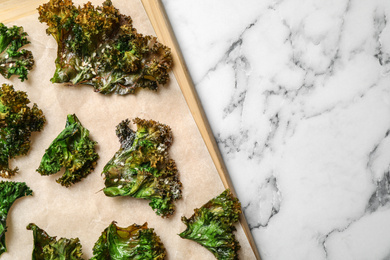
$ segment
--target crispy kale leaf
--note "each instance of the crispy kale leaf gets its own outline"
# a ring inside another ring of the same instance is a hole
[[[28,71],[31,70],[34,63],[32,52],[24,49],[19,51],[20,48],[29,43],[30,43],[27,39],[28,34],[24,32],[23,27],[19,27],[15,26],[8,28],[2,23],[0,23],[0,72],[4,77],[8,79],[13,75],[18,75],[20,80],[23,82],[27,77]]]
[[[95,91],[105,94],[113,92],[122,95],[133,93],[139,87],[157,90],[159,84],[164,84],[168,81],[172,60],[170,49],[158,42],[155,37],[140,35],[132,25],[132,21],[130,17],[119,13],[118,9],[114,8],[110,0],[106,0],[101,7],[95,7],[89,2],[82,7],[77,8],[71,0],[51,0],[39,7],[39,21],[48,24],[47,34],[53,36],[58,45],[55,74],[51,80],[54,83],[62,83],[66,82],[72,85],[85,84],[93,86]]]
[[[197,242],[212,252],[217,259],[222,260],[238,259],[237,251],[239,250],[240,246],[233,233],[236,230],[234,224],[238,221],[241,210],[240,204],[237,198],[234,198],[229,189],[227,189],[220,195],[212,199],[200,208],[195,210],[194,215],[189,219],[182,217],[182,221],[186,224],[187,228],[186,230],[179,234],[182,238],[189,239]]]
[[[42,112],[35,103],[31,108],[27,106],[30,102],[27,96],[27,93],[22,91],[15,91],[12,85],[3,84],[0,90],[0,177],[9,178],[17,172],[18,168],[12,169],[9,168],[8,160],[17,156],[27,154],[30,148],[30,138],[33,131],[41,131],[46,120]]]
[[[43,156],[39,168],[36,170],[42,175],[50,175],[60,171],[61,167],[65,167],[65,171],[61,178],[56,181],[63,186],[68,187],[86,177],[93,170],[99,156],[95,151],[95,146],[98,142],[92,141],[89,137],[89,133],[88,129],[84,128],[74,113],[67,116],[65,128],[54,140],[46,150]]]
[[[61,238],[57,241],[55,237],[50,236],[43,230],[33,223],[30,223],[26,228],[33,231],[34,245],[32,255],[32,260],[82,260],[82,247],[78,238],[73,238],[69,239],[65,238]]]
[[[129,128],[130,120],[124,120],[117,126],[116,133],[122,145],[119,150],[103,169],[103,173],[105,176],[105,187],[103,190],[106,196],[127,196],[152,200],[149,204],[156,212],[156,214],[167,217],[173,214],[175,207],[173,203],[176,200],[181,198],[181,183],[178,177],[178,172],[174,160],[169,159],[168,150],[172,142],[172,134],[169,126],[150,120],[145,120],[137,118],[132,121],[137,125],[137,133]]]
[[[6,221],[8,213],[11,207],[15,200],[24,196],[32,195],[32,190],[23,182],[19,182],[1,181],[0,184],[0,255],[7,251],[5,241],[6,225]]]
[[[154,232],[152,228],[148,228],[146,223],[142,226],[134,224],[126,228],[118,227],[114,221],[102,233],[102,234],[93,247],[93,252],[94,256],[89,260],[120,260],[124,259],[161,260],[165,259],[166,251],[158,235]]]

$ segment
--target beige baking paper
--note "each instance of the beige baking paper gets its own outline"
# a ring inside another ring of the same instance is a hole
[[[54,62],[56,55],[56,44],[54,39],[46,34],[46,25],[38,22],[38,13],[9,24],[23,26],[28,33],[31,44],[26,47],[33,52],[35,60],[34,69],[28,74],[29,80],[22,83],[15,76],[8,80],[1,78],[0,83],[13,84],[16,90],[26,91],[32,103],[37,103],[46,116],[47,122],[42,132],[33,134],[31,150],[28,155],[11,161],[11,167],[18,166],[21,172],[11,180],[26,182],[35,195],[17,200],[9,212],[7,223],[6,243],[8,251],[1,256],[1,260],[31,259],[33,244],[32,232],[25,229],[30,222],[37,224],[52,236],[71,238],[78,237],[81,242],[85,259],[92,257],[92,248],[103,230],[113,221],[117,221],[118,226],[126,227],[135,223],[140,224],[146,222],[159,235],[167,250],[167,259],[190,259],[199,260],[216,259],[209,251],[192,241],[181,239],[177,234],[185,230],[185,225],[180,221],[181,216],[191,217],[194,208],[199,207],[224,190],[221,180],[208,152],[173,74],[169,84],[162,87],[156,92],[141,90],[134,95],[121,96],[96,94],[90,86],[67,87],[62,84],[53,84],[49,81],[55,70]],[[103,195],[104,180],[101,173],[104,166],[119,148],[119,143],[115,133],[115,126],[126,118],[131,119],[137,117],[155,120],[168,125],[172,128],[174,139],[169,156],[176,161],[183,187],[183,198],[176,203],[176,213],[166,220],[156,215],[145,200],[139,200],[127,197],[110,198]],[[39,164],[45,150],[56,136],[64,129],[67,114],[75,113],[85,127],[90,130],[91,138],[98,142],[97,151],[100,156],[96,169],[86,178],[69,188],[62,187],[54,181],[60,177],[61,173],[51,176],[42,176],[35,171]],[[112,2],[121,13],[132,16],[134,25],[141,34],[155,34],[140,1],[123,1],[117,0]],[[256,259],[241,227],[238,223],[236,236],[241,245],[240,259]],[[101,1],[91,1],[95,5],[101,5]],[[74,3],[82,4],[81,0]]]

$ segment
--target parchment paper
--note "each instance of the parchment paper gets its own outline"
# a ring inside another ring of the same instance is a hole
[[[185,225],[180,221],[181,216],[191,217],[194,208],[199,207],[215,196],[219,195],[224,189],[221,181],[173,74],[170,75],[170,83],[162,87],[156,92],[142,89],[134,95],[121,96],[115,95],[104,95],[93,92],[93,88],[88,86],[68,87],[62,84],[52,84],[50,81],[55,69],[54,61],[56,57],[56,44],[54,39],[46,34],[46,25],[38,22],[38,13],[11,23],[24,27],[28,33],[31,44],[26,47],[33,52],[35,60],[34,69],[28,74],[29,80],[22,83],[15,77],[8,80],[1,78],[0,82],[13,84],[16,90],[26,91],[32,103],[37,103],[46,116],[47,122],[42,132],[33,134],[31,150],[28,155],[11,161],[11,167],[18,166],[20,170],[18,175],[12,181],[24,181],[34,191],[34,195],[17,200],[9,212],[7,223],[6,243],[8,251],[1,256],[2,260],[31,259],[33,244],[32,231],[26,230],[26,226],[32,222],[42,228],[52,236],[72,238],[79,237],[83,247],[84,259],[92,257],[92,248],[103,230],[114,220],[122,227],[126,227],[134,223],[141,224],[145,222],[159,235],[167,250],[167,259],[193,259],[200,260],[215,259],[213,255],[197,243],[180,238],[177,234],[185,230]],[[115,133],[115,126],[124,119],[137,117],[155,120],[168,125],[172,128],[174,139],[169,156],[176,161],[183,187],[183,198],[176,202],[176,213],[167,220],[157,216],[149,206],[148,201],[124,197],[111,198],[105,196],[101,190],[104,186],[104,180],[101,173],[104,166],[119,148],[119,143]],[[54,181],[61,176],[62,172],[52,176],[42,176],[36,171],[45,150],[56,136],[64,129],[67,114],[76,114],[84,126],[90,130],[91,138],[98,142],[97,151],[100,156],[96,169],[86,178],[69,188],[62,187]],[[140,2],[135,0],[127,1],[116,0],[112,2],[121,13],[132,16],[134,25],[140,33],[154,35],[154,31]],[[237,224],[236,236],[241,245],[240,259],[255,259],[241,226]],[[101,5],[101,1],[91,1],[95,5]],[[82,5],[83,1],[73,1]]]

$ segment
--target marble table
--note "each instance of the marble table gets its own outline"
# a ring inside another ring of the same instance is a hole
[[[165,7],[230,174],[261,256],[263,260],[292,259],[343,259],[390,259],[390,24],[390,0],[333,0],[327,1],[271,0],[201,0],[197,1],[163,0]]]

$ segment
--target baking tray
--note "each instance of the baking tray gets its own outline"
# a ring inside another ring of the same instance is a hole
[[[119,1],[113,1],[114,6],[118,8],[122,14],[130,15],[133,18],[135,25],[139,32],[146,34],[153,34],[157,36],[161,42],[165,44],[171,48],[174,61],[173,74],[168,89],[175,88],[175,85],[179,86],[181,93],[185,100],[187,106],[188,112],[191,116],[203,142],[197,143],[207,149],[206,157],[211,161],[206,160],[206,164],[211,164],[208,168],[208,175],[213,181],[217,173],[223,188],[230,188],[235,195],[234,189],[225,166],[221,155],[198,97],[178,44],[176,40],[163,6],[160,0],[141,0],[141,2],[135,1],[130,1],[136,8],[122,7]],[[41,4],[48,1],[36,0],[0,1],[0,2],[0,22],[8,24],[15,24],[22,25],[27,29],[25,24],[29,17],[37,17],[36,8]],[[159,227],[173,225],[181,227],[177,230],[184,230],[185,226],[181,223],[176,223],[181,215],[186,215],[188,218],[193,212],[193,208],[199,207],[206,202],[205,197],[211,198],[221,192],[221,185],[216,183],[205,181],[208,187],[203,189],[204,196],[196,196],[189,190],[187,198],[192,203],[188,203],[187,207],[183,207],[183,201],[178,206],[178,212],[175,213],[176,217],[165,222],[154,217],[153,220],[148,219],[149,225],[159,232]],[[242,247],[240,254],[241,259],[260,259],[258,252],[244,216],[242,214],[238,227],[237,236]],[[183,243],[182,241],[178,244],[174,243],[171,250],[167,246],[168,254],[168,259],[182,259],[183,254],[174,248],[185,247],[184,252],[188,252],[185,259],[213,259],[212,255],[196,244],[190,241]],[[27,231],[22,227],[13,228],[9,220],[9,229],[7,235],[7,245],[11,253],[11,248],[17,248],[14,244],[18,239],[18,234],[23,234],[25,237]],[[57,222],[50,221],[50,225],[40,226],[46,229],[50,235],[73,237],[78,236],[69,231],[69,228],[54,228]],[[63,128],[64,122],[61,124],[60,118],[64,120],[64,115],[70,111],[65,109],[56,115],[63,114],[54,120],[48,119],[48,124],[55,125],[58,127],[52,127],[52,137],[46,138],[49,140],[58,133],[54,129],[58,131]],[[16,203],[12,212],[20,212],[23,216],[23,204],[27,204],[22,199],[20,203]],[[21,86],[21,90],[27,91],[29,95],[32,90],[20,83],[15,79],[11,79],[10,84]],[[65,87],[59,89],[60,94],[56,93],[57,98],[67,96]],[[141,109],[140,116],[153,116],[153,112],[149,113],[145,113],[145,107],[141,105]],[[83,245],[88,257],[90,254],[91,242]],[[87,87],[80,92],[85,92],[85,95],[99,95],[101,94],[87,93],[93,91]],[[17,222],[26,222],[30,216],[25,215],[22,221],[12,216],[10,217]],[[16,254],[6,253],[3,258],[15,259]],[[26,160],[25,171],[31,171],[30,161]],[[25,176],[21,175],[16,177],[15,181],[24,181]],[[127,13],[126,8],[133,10],[138,10],[137,13]],[[72,93],[76,96],[80,95],[75,89],[71,89]],[[98,98],[99,102],[106,102],[104,96]],[[98,226],[102,226],[107,223],[101,219]],[[37,156],[40,155],[38,150],[43,151],[44,144],[40,149],[36,149]],[[94,5],[101,5],[100,1],[92,1]],[[66,196],[69,193],[61,191],[59,194]],[[73,1],[77,4],[81,4],[85,1]],[[136,216],[132,219],[135,223],[138,220]],[[42,185],[46,185],[51,179],[45,181]],[[194,132],[193,126],[186,124]],[[164,92],[164,86],[158,92]],[[123,224],[121,222],[122,226],[133,224],[131,223]],[[107,162],[100,162],[101,167]],[[113,99],[117,101],[119,97],[106,99]],[[21,172],[25,169],[23,164],[21,168]],[[127,205],[132,202],[121,202]],[[27,246],[27,250],[31,250],[32,247]],[[94,233],[100,234],[101,229]],[[39,221],[45,222],[44,217]],[[37,82],[33,82],[32,85],[37,85]],[[101,127],[110,127],[103,124]],[[86,233],[81,230],[79,234]],[[183,192],[187,189],[184,185]],[[124,97],[120,97],[122,103]],[[30,198],[25,200],[31,202]],[[37,102],[32,98],[32,102]],[[40,178],[38,174],[35,178]],[[170,156],[175,159],[174,155]],[[193,138],[197,138],[196,134]],[[95,170],[99,171],[99,167]],[[214,190],[212,186],[216,186]],[[116,218],[114,214],[112,218]],[[97,238],[95,234],[95,242]]]

